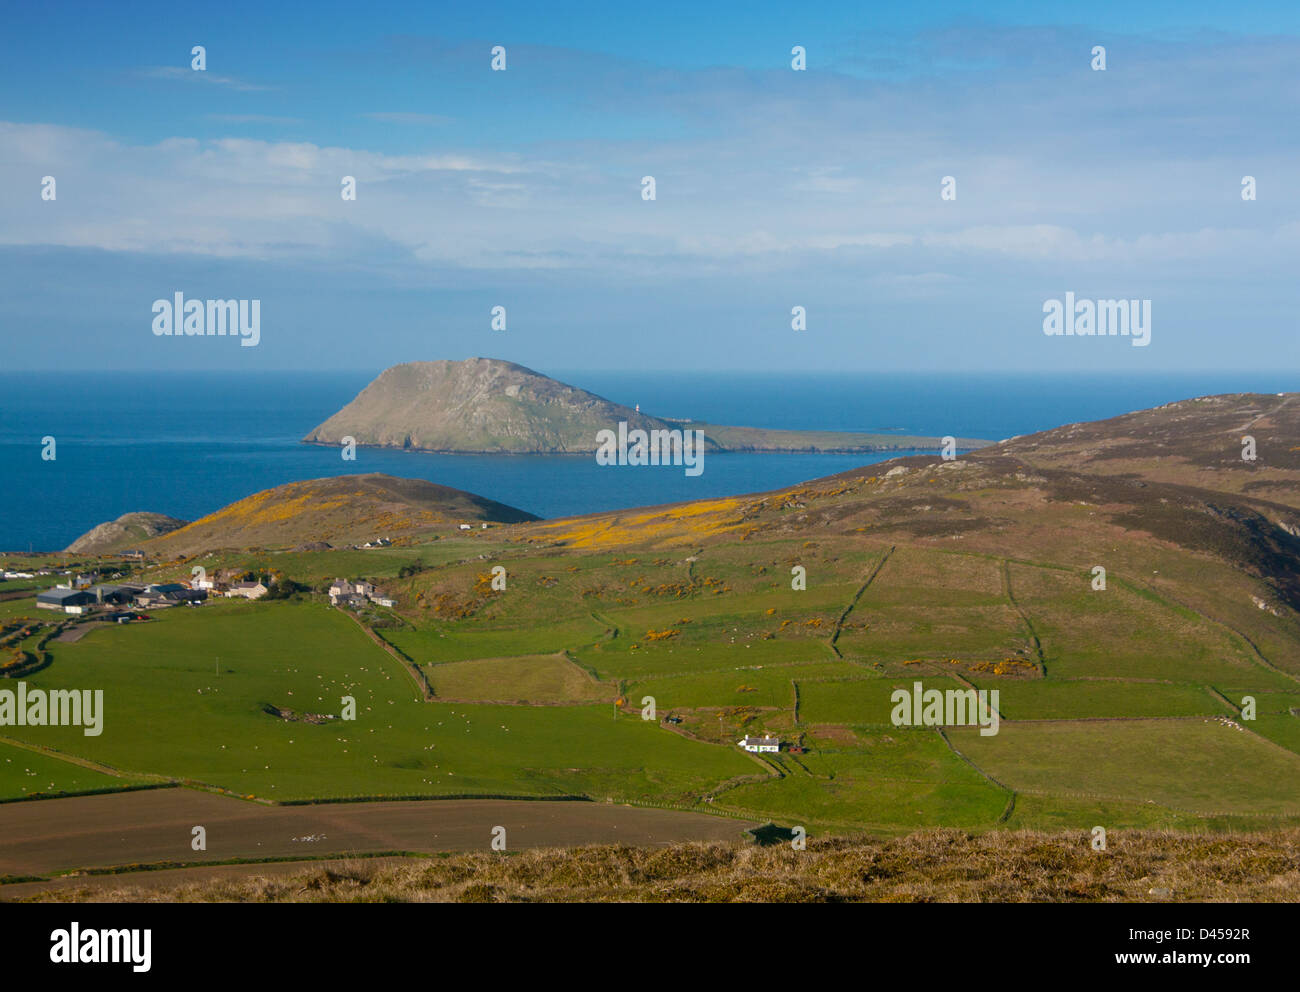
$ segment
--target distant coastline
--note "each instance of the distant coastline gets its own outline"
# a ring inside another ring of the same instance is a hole
[[[817,425],[841,431],[877,433],[892,450],[848,454],[754,454],[736,451],[710,460],[700,478],[685,479],[680,470],[606,471],[589,458],[528,458],[461,454],[457,457],[396,448],[360,450],[356,462],[343,462],[338,448],[300,442],[305,432],[340,408],[374,376],[365,369],[333,372],[0,372],[0,476],[8,483],[0,500],[0,548],[11,551],[63,548],[94,526],[144,508],[191,521],[255,492],[282,484],[334,475],[383,472],[473,491],[552,520],[588,512],[771,490],[908,454],[935,453],[899,448],[903,437],[874,425],[901,425],[907,436],[952,434],[991,441],[1161,405],[1187,396],[1239,391],[1273,392],[1294,386],[1286,372],[1168,374],[1155,376],[1047,375],[732,374],[699,372],[681,376],[618,371],[564,375],[596,391],[631,398],[645,409],[692,412],[697,421],[801,429]],[[38,442],[47,434],[59,438],[58,461],[41,461]]]

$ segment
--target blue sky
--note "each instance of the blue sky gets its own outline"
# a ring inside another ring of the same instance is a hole
[[[943,370],[1152,371],[1300,368],[1295,269],[1300,253],[1300,5],[1203,3],[619,4],[592,4],[298,5],[51,4],[10,7],[0,50],[0,326],[8,368],[377,369],[400,361],[490,355],[545,369]],[[153,336],[151,303],[179,291],[188,297],[261,299],[261,344]],[[1042,304],[1070,290],[1080,297],[1152,299],[1152,342],[1043,336]],[[790,307],[807,307],[808,331],[790,330]],[[507,71],[489,70],[491,46],[506,46]],[[358,178],[356,202],[339,198],[341,176]],[[790,70],[792,46],[807,48],[808,71]],[[490,309],[507,307],[507,331],[490,330]],[[207,71],[190,70],[192,46],[206,46]],[[1107,71],[1090,69],[1092,46],[1106,46]],[[956,176],[957,200],[940,200],[940,180]],[[1256,177],[1258,200],[1241,200],[1242,176]],[[57,178],[57,201],[40,199],[44,175]],[[657,200],[641,199],[643,175],[656,177]]]

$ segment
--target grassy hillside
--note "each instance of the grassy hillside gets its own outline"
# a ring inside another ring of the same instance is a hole
[[[1279,504],[1279,516],[1287,516],[1293,526],[1296,522],[1285,510],[1300,508],[1300,394],[1232,394],[1191,399],[1098,422],[1071,425],[1005,442],[1000,452],[1043,468],[1065,469],[1096,476],[1138,478],[1257,498],[1262,505]],[[1254,441],[1253,452],[1245,442],[1248,437]]]
[[[186,525],[187,521],[152,512],[130,512],[114,520],[98,525],[72,542],[65,551],[69,554],[107,554],[128,549],[138,548],[145,540],[168,533]]]
[[[470,493],[435,484],[372,473],[291,483],[254,494],[141,546],[152,555],[172,558],[225,548],[244,549],[261,547],[283,549],[322,542],[332,545],[362,544],[381,537],[406,543],[464,523],[513,522],[535,519],[531,514]]]

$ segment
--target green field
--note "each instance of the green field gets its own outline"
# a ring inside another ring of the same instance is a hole
[[[432,667],[428,674],[438,698],[477,701],[508,701],[522,704],[591,703],[603,702],[612,705],[616,695],[612,686],[598,682],[562,654],[549,655],[533,655],[443,663]]]
[[[39,752],[0,740],[0,799],[12,799],[40,795],[59,795],[119,789],[138,783],[134,778],[112,775],[71,762],[62,757]]]
[[[865,746],[849,749],[831,748],[796,762],[794,755],[786,760],[789,771],[784,779],[740,786],[718,799],[725,809],[784,822],[825,824],[840,829],[856,827],[888,832],[909,824],[915,827],[962,826],[982,828],[994,827],[1007,805],[1010,794],[992,784],[954,755],[936,733],[921,731],[895,731],[865,739]]]
[[[844,662],[811,662],[806,664],[744,665],[714,671],[632,681],[627,686],[628,696],[638,702],[645,695],[653,695],[659,708],[664,709],[738,705],[787,709],[792,705],[794,680],[860,676],[862,670],[857,666]]]
[[[1258,814],[1296,816],[1300,811],[1300,755],[1288,752],[1246,730],[1211,719],[1195,718],[1157,721],[1138,720],[1109,723],[1035,724],[1004,724],[999,735],[984,738],[967,728],[952,732],[954,743],[989,773],[1013,789],[1038,794],[1153,803],[1186,812],[1205,814]]]
[[[890,725],[893,706],[890,695],[900,689],[910,693],[915,682],[920,681],[924,687],[945,690],[962,688],[961,684],[952,678],[918,673],[913,679],[897,678],[860,679],[851,681],[799,681],[800,702],[799,717],[801,722],[807,724]]]
[[[105,695],[105,727],[100,737],[85,737],[79,728],[11,728],[13,736],[134,772],[150,772],[277,800],[355,796],[483,794],[557,795],[593,793],[631,799],[677,801],[713,783],[757,770],[743,754],[661,732],[633,716],[616,716],[612,707],[468,706],[422,702],[398,663],[369,641],[347,616],[320,604],[230,602],[194,610],[159,611],[153,623],[100,629],[77,644],[58,645],[57,664],[27,681],[34,687],[101,688]],[[302,714],[338,715],[343,695],[356,697],[357,721],[293,722],[263,712],[267,703]]]
[[[1291,620],[1251,606],[1252,580],[1208,564],[1193,568],[1167,550],[1129,546],[1113,561],[1106,591],[1091,591],[1087,569],[1057,557],[1013,560],[943,542],[886,543],[871,535],[872,523],[809,535],[803,490],[766,508],[769,520],[714,540],[691,512],[671,526],[655,516],[639,544],[619,520],[538,525],[546,540],[527,541],[503,529],[411,547],[366,551],[226,552],[157,567],[149,578],[184,577],[191,566],[276,571],[316,591],[328,578],[366,576],[399,601],[395,611],[368,607],[357,617],[329,607],[318,591],[281,601],[214,601],[200,609],[157,610],[151,623],[99,627],[77,643],[50,642],[51,664],[26,680],[34,687],[98,688],[106,694],[105,732],[92,739],[75,728],[5,728],[9,737],[58,751],[4,750],[0,799],[174,780],[271,801],[396,796],[577,796],[684,807],[825,829],[900,833],[920,827],[1086,829],[1098,822],[1111,826],[1220,830],[1300,821],[1300,682],[1288,672]],[[1001,726],[994,737],[966,728],[894,727],[892,693],[917,682],[930,689],[997,691]],[[735,745],[741,735],[767,732],[788,745],[777,755],[748,756]],[[1219,619],[1201,585],[1209,578],[1231,593],[1232,608]],[[948,514],[957,503],[926,494],[905,506],[909,521],[934,501]],[[1057,512],[1062,525],[1088,524],[1089,513],[1073,504]],[[716,502],[727,526],[744,526],[735,500]],[[1255,696],[1259,719],[1234,725],[1246,695]],[[1245,628],[1280,659],[1276,664],[1250,646]],[[340,720],[345,695],[356,698],[356,722]],[[807,589],[790,586],[795,566],[807,569]],[[492,587],[492,568],[505,568],[506,589]],[[427,680],[435,697],[426,702],[412,669]],[[646,696],[654,699],[655,720],[641,719]],[[22,642],[30,650],[48,626]]]
[[[1153,682],[1098,680],[1050,680],[1020,681],[1000,687],[1000,712],[1008,720],[1065,720],[1081,718],[1117,718],[1210,715],[1230,715],[1233,711],[1204,687]],[[978,684],[997,687],[997,680],[976,680]]]

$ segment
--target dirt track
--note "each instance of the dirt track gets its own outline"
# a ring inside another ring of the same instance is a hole
[[[701,814],[599,803],[483,800],[385,802],[273,807],[187,789],[162,789],[126,793],[0,804],[0,876],[45,876],[76,869],[137,864],[215,861],[240,858],[303,857],[385,851],[489,850],[493,826],[505,826],[508,847],[570,847],[593,843],[664,844],[680,841],[734,839],[753,823]],[[206,828],[207,851],[191,849],[192,827]],[[0,886],[0,899],[6,898],[6,886]]]

